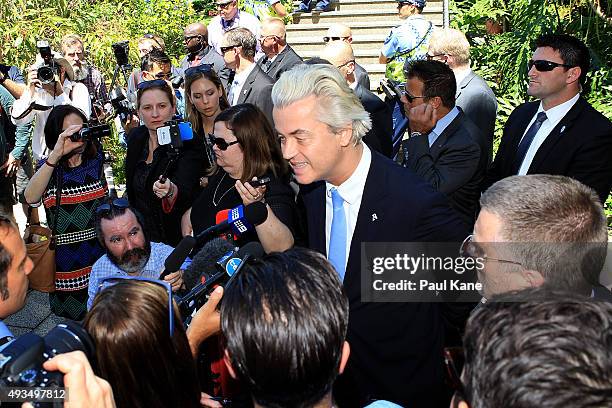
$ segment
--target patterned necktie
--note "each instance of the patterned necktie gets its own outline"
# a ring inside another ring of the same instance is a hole
[[[264,56],[261,64],[262,70],[267,73],[269,71],[271,64],[272,61],[266,56]]]
[[[546,112],[541,112],[537,115],[536,119],[525,134],[518,147],[512,170],[512,174],[517,174],[524,160],[526,154],[535,136],[543,123],[547,119]]]
[[[335,187],[331,189],[333,209],[329,246],[328,259],[337,271],[341,281],[343,281],[346,267],[346,254],[347,232],[347,226],[346,217],[343,205],[344,201]]]

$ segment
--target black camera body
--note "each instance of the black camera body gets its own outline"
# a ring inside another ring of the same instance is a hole
[[[71,135],[70,138],[73,142],[77,142],[82,141],[86,142],[92,140],[98,140],[106,136],[110,136],[111,132],[110,126],[107,124],[91,126],[86,124],[84,124],[82,128],[78,132]]]
[[[129,42],[127,40],[118,42],[112,44],[112,49],[118,66],[123,68],[125,67],[131,69],[128,56],[129,54]]]
[[[58,76],[60,71],[53,57],[51,49],[48,42],[42,40],[37,42],[37,47],[41,56],[43,60],[43,64],[38,68],[37,73],[38,78],[40,82],[44,85],[50,84],[54,82],[57,74]]]
[[[63,387],[63,374],[59,372],[49,372],[43,369],[42,364],[56,355],[78,350],[83,351],[89,360],[94,358],[94,343],[86,331],[75,322],[67,321],[57,325],[43,338],[33,333],[29,333],[19,337],[0,352],[0,386],[7,387],[28,387],[40,389],[58,387]]]
[[[396,81],[391,80],[387,78],[385,78],[380,81],[379,87],[376,90],[379,95],[384,93],[387,100],[395,100],[399,103],[402,93],[400,89],[401,83]]]
[[[130,115],[137,115],[136,104],[130,100],[125,90],[121,87],[117,87],[111,91],[109,95],[109,98],[115,114],[120,116],[122,120],[126,120]]]

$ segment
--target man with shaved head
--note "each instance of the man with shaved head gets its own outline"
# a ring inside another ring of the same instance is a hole
[[[221,80],[226,90],[229,76],[231,71],[226,66],[222,56],[208,44],[208,34],[207,27],[201,23],[192,23],[185,27],[184,32],[184,45],[188,53],[182,60],[179,67],[184,71],[188,68],[205,64],[212,65],[214,70]]]
[[[385,103],[368,89],[359,84],[356,80],[355,69],[356,65],[353,50],[350,44],[344,41],[331,41],[322,50],[320,57],[329,61],[330,63],[338,68],[350,87],[359,98],[364,108],[370,115],[372,122],[372,127],[365,135],[363,139],[368,146],[388,157],[392,156],[392,141],[391,136],[393,132],[391,110]]]
[[[334,23],[329,26],[326,34],[323,38],[324,42],[327,43],[335,41],[343,41],[351,45],[353,40],[352,35],[352,31],[350,27],[341,23]],[[366,89],[370,90],[370,81],[367,70],[355,62],[355,76],[358,83]]]
[[[298,55],[286,41],[286,32],[285,25],[282,19],[278,18],[270,18],[265,20],[262,24],[259,42],[262,50],[266,55],[258,61],[263,71],[267,73],[273,80],[277,80],[282,73],[303,62],[302,58]]]

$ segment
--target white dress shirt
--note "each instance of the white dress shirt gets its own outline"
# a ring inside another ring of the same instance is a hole
[[[329,254],[329,248],[333,210],[333,205],[331,195],[331,189],[336,187],[340,195],[344,201],[343,205],[346,218],[347,234],[345,266],[349,256],[351,243],[359,212],[366,180],[370,168],[372,156],[369,147],[364,143],[362,143],[363,151],[359,164],[351,176],[343,183],[339,187],[326,182],[326,222],[325,226],[326,244],[327,253]]]
[[[34,97],[32,99],[29,89],[25,90],[20,98],[14,102],[11,114],[13,123],[17,125],[27,124],[36,118],[36,122],[32,134],[32,150],[34,158],[34,164],[42,158],[47,156],[50,152],[46,145],[44,133],[44,128],[51,109],[43,111],[31,110],[27,115],[20,119],[15,119],[23,114],[30,106],[34,102],[42,106],[56,106],[70,104],[79,109],[89,118],[91,114],[91,107],[89,93],[87,88],[84,84],[72,82],[66,78],[63,85],[63,94],[54,97],[42,88],[36,88]]]
[[[236,73],[233,81],[230,87],[230,92],[232,97],[232,101],[229,101],[232,106],[236,104],[242,91],[242,89],[245,83],[247,78],[255,67],[256,64],[252,63],[250,67],[239,73]]]
[[[574,105],[581,95],[578,93],[571,99],[546,111],[544,110],[541,101],[537,111],[527,126],[523,135],[524,137],[530,127],[534,122],[539,112],[545,112],[547,117],[536,134],[530,146],[525,155],[524,159],[518,172],[518,175],[526,175],[531,164],[538,150],[551,132]],[[563,132],[563,128],[559,131]]]

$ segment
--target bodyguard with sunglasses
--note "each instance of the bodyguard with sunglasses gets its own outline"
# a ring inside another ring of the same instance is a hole
[[[153,241],[175,246],[181,238],[180,225],[180,216],[190,206],[199,182],[203,154],[202,144],[196,139],[184,143],[177,156],[173,155],[173,150],[169,145],[159,146],[156,129],[163,126],[165,122],[171,120],[175,112],[176,103],[173,91],[167,81],[158,79],[141,83],[137,95],[138,115],[144,124],[129,133],[125,165],[127,194],[131,205],[143,215],[145,231]]]
[[[597,191],[602,203],[607,199],[612,183],[612,123],[586,101],[580,94],[585,85],[590,63],[589,50],[582,41],[573,36],[563,35],[543,35],[536,42],[536,49],[529,63],[529,84],[527,93],[540,100],[521,105],[515,109],[506,122],[502,139],[491,169],[488,174],[485,189],[497,181],[511,175],[540,174],[565,175],[576,179]]]

